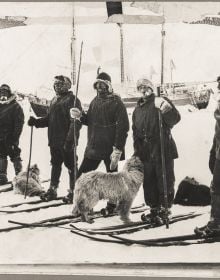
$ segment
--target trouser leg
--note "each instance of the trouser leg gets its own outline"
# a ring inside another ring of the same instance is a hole
[[[80,166],[77,177],[78,178],[83,174],[81,173],[86,173],[90,171],[95,170],[97,169],[101,161],[101,160],[90,159],[88,158],[84,158]]]
[[[8,182],[7,173],[7,169],[8,163],[7,158],[0,158],[0,185],[3,185],[7,183]]]
[[[174,160],[167,160],[165,163],[166,178],[167,188],[167,196],[168,208],[170,208],[172,206],[174,198],[174,185],[175,181],[174,168]],[[163,207],[165,206],[164,195],[164,190],[163,173],[162,166],[160,162],[157,162],[156,166],[157,180],[157,186],[159,193],[159,199],[160,203]]]

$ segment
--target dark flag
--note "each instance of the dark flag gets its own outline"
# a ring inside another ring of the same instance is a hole
[[[108,16],[109,17],[115,14],[123,14],[122,7],[122,3],[120,2],[114,2],[110,1],[108,2],[107,0],[106,4]]]

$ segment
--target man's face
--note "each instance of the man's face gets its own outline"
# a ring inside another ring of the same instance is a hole
[[[7,90],[2,88],[1,90],[0,88],[0,101],[7,101],[10,96],[10,92]]]
[[[96,89],[98,94],[103,94],[108,93],[108,87],[104,82],[98,81],[96,84]]]
[[[152,94],[152,89],[150,87],[143,85],[141,86],[139,86],[138,90],[143,96],[147,96],[151,94]]]
[[[68,91],[68,90],[67,86],[65,82],[60,80],[55,80],[54,83],[54,89],[56,93],[57,94],[59,95],[64,93]]]

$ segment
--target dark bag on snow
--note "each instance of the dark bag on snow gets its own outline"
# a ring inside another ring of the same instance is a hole
[[[210,189],[208,186],[200,184],[193,178],[186,177],[185,179],[181,181],[179,185],[175,196],[174,203],[174,204],[178,204],[188,206],[203,206],[210,205],[211,202]]]

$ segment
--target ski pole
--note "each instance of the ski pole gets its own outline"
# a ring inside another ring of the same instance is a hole
[[[78,170],[77,169],[77,157],[76,140],[76,121],[74,118],[73,123],[73,129],[74,149],[74,180],[72,188],[72,193],[75,187],[76,178],[76,174]],[[75,96],[74,105],[75,108],[76,106],[76,102],[78,94],[79,82],[81,66],[82,57],[83,41],[81,42],[80,55],[79,64],[77,80]]]
[[[168,203],[167,188],[166,169],[165,161],[164,144],[163,124],[162,119],[162,115],[160,109],[158,112],[159,120],[159,124],[160,140],[161,156],[162,172],[163,186],[164,192],[164,196],[165,216],[165,220],[166,228],[169,228],[168,208]],[[161,36],[162,34],[161,47],[161,86],[163,86],[164,70],[164,36],[165,38],[164,22],[162,25]],[[159,98],[160,96],[160,87],[157,87],[157,92]]]
[[[33,126],[31,126],[31,130],[30,143],[29,158],[27,169],[27,175],[25,188],[24,195],[25,200],[26,198],[27,191],[29,176],[29,171],[31,162],[32,150],[33,134]]]

